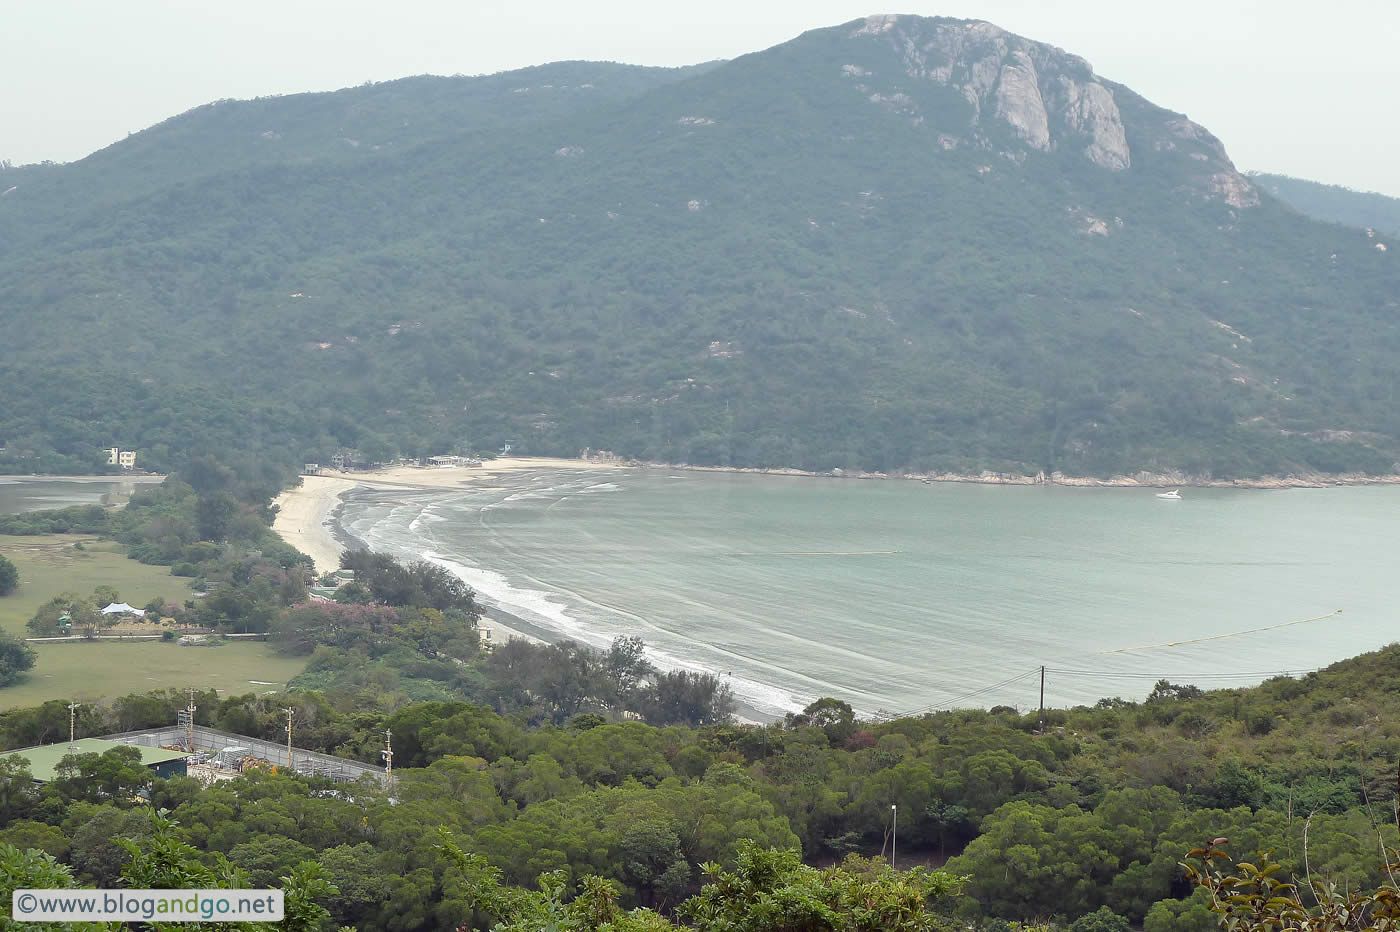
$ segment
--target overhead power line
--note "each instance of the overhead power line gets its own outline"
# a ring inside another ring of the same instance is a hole
[[[1305,670],[1280,670],[1256,672],[1179,673],[1147,673],[1069,670],[1047,667],[1047,674],[1096,678],[1110,678],[1166,680],[1180,683],[1200,680],[1266,678],[1277,676],[1297,676],[1319,671],[1317,669]]]
[[[1188,684],[1205,681],[1265,679],[1280,676],[1296,677],[1318,672],[1322,669],[1194,673],[1150,673],[1080,670],[1044,667],[1044,675],[1114,680],[1149,680],[1154,682],[1162,680],[1182,684]],[[887,721],[895,719],[916,717],[941,710],[952,709],[968,701],[1041,675],[1042,667],[1036,667],[1016,675],[949,699],[911,710],[882,713],[879,718]]]
[[[1128,653],[1138,651],[1177,647],[1192,644],[1279,629],[1291,626],[1311,623],[1334,617],[1342,613],[1340,608],[1331,612],[1314,617],[1244,630],[1156,644],[1105,650],[1100,652],[1106,654]]]

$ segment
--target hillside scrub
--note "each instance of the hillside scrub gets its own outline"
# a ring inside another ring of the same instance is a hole
[[[949,859],[941,904],[917,922],[1041,920],[1146,923],[1153,932],[1206,932],[1214,923],[1179,864],[1204,838],[1229,837],[1236,852],[1273,851],[1285,879],[1301,877],[1305,849],[1312,874],[1351,889],[1377,889],[1388,879],[1376,845],[1400,846],[1390,812],[1400,741],[1383,723],[1399,712],[1400,647],[1391,647],[1298,679],[1278,678],[1253,688],[1203,691],[1160,683],[1152,699],[1048,711],[1049,727],[1009,710],[962,710],[884,722],[846,720],[836,700],[821,700],[786,724],[656,727],[605,709],[578,714],[562,722],[507,704],[508,715],[464,700],[404,703],[369,680],[319,691],[239,696],[196,695],[197,722],[278,741],[285,707],[295,708],[298,745],[376,763],[388,729],[394,738],[397,804],[368,784],[328,795],[304,778],[259,773],[204,789],[186,778],[148,782],[153,803],[171,810],[179,836],[206,863],[223,856],[257,876],[275,877],[312,860],[320,862],[345,897],[325,901],[335,919],[365,928],[417,929],[470,921],[475,902],[509,923],[558,898],[603,897],[620,914],[643,907],[663,917],[698,895],[716,911],[741,888],[745,860],[771,849],[796,851],[808,865],[888,852],[890,803],[898,804],[900,867]],[[16,777],[0,838],[41,841],[81,878],[103,882],[121,871],[122,855],[101,846],[112,833],[140,833],[128,792],[96,793],[91,780],[34,786]],[[187,698],[173,691],[81,707],[79,736],[168,725]],[[12,748],[67,737],[67,705],[58,701],[0,715],[0,742]],[[470,891],[438,831],[474,858]],[[541,874],[549,875],[544,901],[523,898]],[[873,870],[848,861],[841,884]],[[866,879],[894,896],[894,889],[875,872]],[[90,823],[108,826],[100,838],[79,830]]]
[[[105,468],[100,451],[119,435],[152,470],[180,469],[189,449],[212,445],[295,465],[350,449],[369,462],[469,448],[571,456],[588,447],[648,461],[720,466],[1077,476],[1172,472],[1219,479],[1292,474],[1393,474],[1400,448],[1392,362],[1400,351],[1400,253],[1356,231],[1306,218],[1241,177],[1214,135],[1047,45],[1004,33],[993,43],[965,21],[902,17],[875,31],[853,22],[711,67],[674,71],[566,63],[481,79],[429,80],[198,108],[73,164],[19,172],[0,214],[0,306],[13,322],[0,355],[0,470],[77,472]],[[1035,60],[1051,108],[1045,141],[1026,138],[999,116],[993,90],[941,75],[940,54],[959,76]],[[1080,88],[1106,122],[1087,127],[1056,88]],[[381,144],[347,147],[343,123]],[[541,76],[569,73],[568,91]]]

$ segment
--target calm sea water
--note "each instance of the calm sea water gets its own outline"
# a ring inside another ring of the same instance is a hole
[[[1143,697],[1159,677],[1206,686],[1253,683],[1276,673],[1303,671],[1392,642],[1400,603],[1400,486],[1274,491],[1185,489],[1183,501],[1161,501],[1145,490],[873,482],[651,471],[540,472],[515,478],[501,489],[445,492],[358,491],[349,497],[340,517],[343,529],[375,548],[433,560],[460,573],[489,601],[537,629],[601,646],[622,632],[642,636],[660,665],[717,671],[755,710],[776,715],[824,695],[841,697],[866,714],[963,705],[1036,706],[1043,664],[1047,704],[1090,702],[1104,696]]]
[[[0,515],[46,509],[62,508],[76,505],[107,504],[114,500],[123,501],[144,482],[160,482],[158,476],[148,480],[134,480],[130,478],[70,479],[32,479],[25,477],[0,478]]]

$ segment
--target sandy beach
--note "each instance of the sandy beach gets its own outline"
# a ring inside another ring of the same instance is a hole
[[[356,487],[356,479],[333,476],[304,476],[300,487],[283,492],[273,503],[278,509],[272,529],[289,544],[312,558],[318,575],[337,568],[342,547],[324,522],[338,504],[340,495]]]
[[[517,473],[548,469],[621,469],[622,465],[577,459],[537,457],[503,457],[488,461],[483,466],[435,468],[405,466],[349,473],[336,472],[302,477],[302,486],[283,492],[273,503],[278,509],[272,529],[285,541],[313,559],[318,575],[337,568],[343,547],[326,522],[339,503],[343,494],[357,487],[419,489],[444,489],[489,487],[502,478]],[[483,623],[493,631],[493,640],[499,642],[516,638],[535,641],[539,639],[514,629],[493,617]]]

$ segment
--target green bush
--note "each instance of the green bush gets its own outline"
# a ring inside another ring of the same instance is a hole
[[[0,596],[10,595],[18,586],[19,582],[18,571],[14,563],[4,556],[0,554]]]
[[[24,642],[4,632],[0,632],[0,687],[11,685],[18,680],[24,672],[32,668],[37,658],[35,651]]]
[[[1069,932],[1131,932],[1131,926],[1128,920],[1114,912],[1109,907],[1105,906],[1094,912],[1082,916],[1073,922],[1069,927]]]

